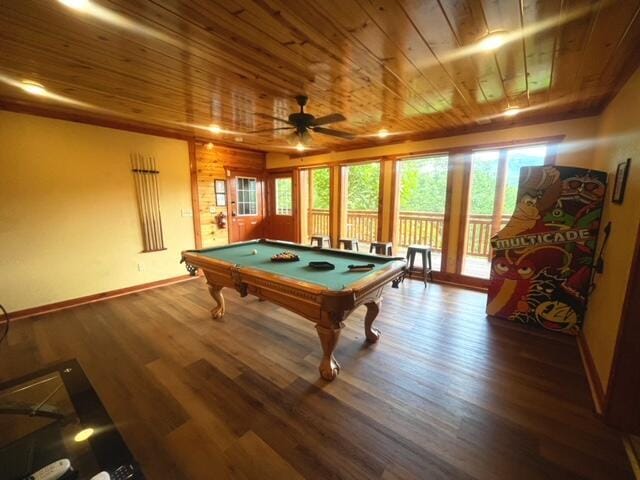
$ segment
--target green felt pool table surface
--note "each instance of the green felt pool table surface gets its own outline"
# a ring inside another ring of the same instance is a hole
[[[321,249],[283,242],[267,241],[256,241],[198,250],[198,254],[244,267],[260,269],[273,274],[319,285],[330,290],[345,290],[355,283],[374,273],[395,260],[403,260],[398,257],[386,257],[346,251],[340,251]],[[272,262],[271,257],[284,251],[290,251],[295,253],[299,256],[300,260],[296,262]],[[335,270],[320,270],[307,266],[312,261],[316,262],[321,261],[329,262],[335,265]],[[375,264],[373,270],[354,272],[349,271],[348,265]],[[253,254],[253,249],[257,250],[257,254]]]

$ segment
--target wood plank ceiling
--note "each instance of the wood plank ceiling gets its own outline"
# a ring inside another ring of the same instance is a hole
[[[81,120],[121,122],[266,151],[291,151],[284,131],[250,134],[246,132],[285,126],[259,114],[285,118],[297,108],[293,96],[304,92],[310,96],[308,111],[318,117],[340,111],[348,120],[330,126],[357,134],[355,141],[313,134],[313,149],[338,150],[523,123],[593,114],[602,109],[640,62],[640,0],[595,1],[571,0],[325,0],[317,2],[278,0],[94,0],[78,11],[54,0],[9,0],[0,5],[0,106],[9,109],[42,109]],[[516,38],[493,52],[478,51],[473,47],[486,35],[499,30]],[[37,81],[59,97],[34,97],[17,88],[24,79]],[[505,118],[502,113],[511,106],[523,109],[517,117]],[[213,123],[222,126],[223,132],[215,136],[205,128]],[[375,135],[382,127],[392,133],[383,141]]]

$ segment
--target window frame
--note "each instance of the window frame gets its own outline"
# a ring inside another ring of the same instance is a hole
[[[278,176],[274,177],[273,181],[274,183],[273,202],[274,215],[279,216],[283,216],[290,217],[294,216],[294,190],[294,182],[292,176],[286,175],[288,176]],[[290,183],[290,189],[289,204],[288,213],[283,213],[279,212],[278,203],[279,198],[278,193],[278,182],[281,180],[288,180]]]
[[[236,215],[239,217],[250,217],[259,215],[259,210],[260,200],[258,196],[258,177],[236,176]],[[240,195],[241,191],[244,195],[245,192],[251,193],[253,191],[240,188],[240,180],[248,180],[253,181],[254,188],[253,192],[255,196],[255,211],[252,213],[241,213],[241,206],[246,205],[251,205],[251,203],[244,200],[240,201]]]

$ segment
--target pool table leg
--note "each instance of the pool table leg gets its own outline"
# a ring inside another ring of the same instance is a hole
[[[323,357],[319,366],[319,371],[322,378],[328,381],[334,380],[340,370],[340,366],[333,355],[334,350],[337,344],[343,324],[341,323],[334,328],[328,328],[318,324],[315,326],[320,340],[323,352]]]
[[[217,304],[211,311],[212,319],[216,320],[220,318],[224,315],[225,311],[225,301],[221,291],[223,287],[216,285],[208,285],[210,294]]]
[[[365,317],[365,335],[368,342],[373,343],[377,342],[379,339],[381,334],[379,330],[371,325],[375,319],[376,319],[380,310],[380,306],[381,298],[374,301],[365,304],[367,311]]]

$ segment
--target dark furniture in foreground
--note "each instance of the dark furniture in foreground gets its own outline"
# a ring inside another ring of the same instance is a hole
[[[405,260],[400,257],[383,257],[331,249],[321,249],[285,242],[265,240],[256,240],[214,248],[184,251],[181,257],[188,267],[202,269],[207,280],[210,293],[217,305],[211,311],[213,319],[221,318],[225,312],[225,302],[221,292],[224,287],[236,288],[242,296],[251,294],[282,306],[314,323],[323,349],[323,355],[319,368],[321,376],[327,380],[333,380],[341,368],[333,355],[344,321],[357,306],[366,305],[365,332],[367,341],[376,342],[381,334],[372,324],[379,312],[383,288],[392,281],[396,287],[405,271]],[[269,261],[272,256],[285,250],[295,252],[301,260],[295,262],[282,263]],[[336,265],[334,270],[317,270],[308,266],[311,261],[317,262],[324,261]],[[370,271],[350,272],[347,266],[355,264],[374,264]]]
[[[130,480],[144,479],[132,455],[78,362],[70,360],[7,382],[0,385],[0,478],[8,480],[21,479],[55,461],[68,458],[75,473],[69,474],[63,478],[88,479],[105,470],[114,477],[113,472],[122,466],[131,470]],[[81,432],[90,435],[85,440],[77,436]]]
[[[411,273],[417,272],[421,273],[425,286],[427,285],[427,278],[433,282],[432,268],[431,247],[424,245],[410,245],[407,250],[408,274],[411,275]],[[414,267],[416,254],[420,254],[422,258],[422,269],[417,271]]]

